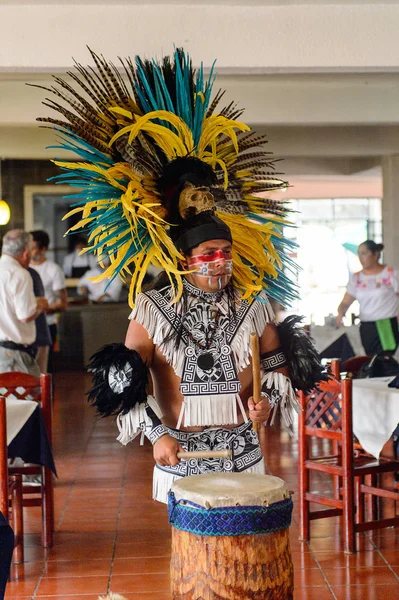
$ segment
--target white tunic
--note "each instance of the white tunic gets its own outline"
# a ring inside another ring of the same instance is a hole
[[[33,281],[28,271],[19,264],[19,262],[9,255],[3,254],[0,259],[0,341],[12,341],[19,344],[31,344],[35,341],[36,333],[35,320],[25,323],[22,321],[32,316],[36,311],[36,301],[33,290]]]
[[[381,319],[397,317],[399,313],[399,271],[387,265],[380,273],[371,275],[366,275],[362,272],[358,272],[351,275],[346,292],[358,300],[360,307],[360,320],[364,322],[376,321]]]

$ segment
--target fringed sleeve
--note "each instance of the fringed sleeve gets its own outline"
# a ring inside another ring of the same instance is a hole
[[[180,348],[176,348],[174,337],[172,334],[173,330],[173,325],[168,321],[152,299],[152,295],[160,297],[154,289],[151,292],[138,294],[135,306],[129,318],[136,321],[145,328],[153,342],[157,346],[164,356],[166,360],[173,368],[176,373],[181,376],[184,360],[184,347]]]
[[[296,411],[299,415],[301,408],[296,397],[296,394],[289,378],[280,372],[272,371],[263,375],[262,380],[262,393],[268,398],[272,412],[271,425],[274,421],[279,408],[284,422],[289,427],[293,424],[293,412]]]
[[[244,370],[250,363],[251,348],[250,339],[251,333],[256,332],[259,338],[262,335],[267,325],[274,322],[275,316],[272,308],[264,292],[261,292],[252,302],[249,307],[237,330],[231,345],[233,355],[238,371]]]
[[[122,445],[126,445],[137,437],[141,432],[141,438],[140,443],[143,444],[145,435],[153,444],[166,433],[166,431],[160,420],[162,417],[162,413],[154,397],[148,395],[146,404],[138,404],[126,414],[119,414],[117,418],[117,424],[119,432],[117,439]]]

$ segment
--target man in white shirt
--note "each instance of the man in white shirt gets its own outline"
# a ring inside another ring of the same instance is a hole
[[[21,230],[10,230],[4,237],[3,242],[2,255],[0,259],[0,372],[21,371],[36,376],[40,376],[40,370],[35,359],[36,349],[33,344],[36,336],[35,320],[39,313],[47,309],[48,303],[44,298],[35,298],[32,279],[27,270],[30,258],[30,248],[31,238],[30,234]]]
[[[90,269],[96,268],[97,260],[95,256],[87,253],[80,255],[81,250],[88,244],[84,238],[79,237],[76,241],[73,252],[66,255],[63,262],[63,270],[66,277],[80,278]]]
[[[30,266],[38,272],[43,282],[45,298],[48,300],[48,307],[46,311],[46,316],[49,327],[53,345],[50,349],[49,353],[48,368],[49,372],[53,371],[54,350],[53,349],[57,336],[57,314],[66,310],[67,306],[67,293],[65,285],[65,278],[61,267],[56,263],[47,259],[46,255],[50,242],[49,236],[45,231],[39,230],[31,231],[32,238]]]
[[[104,272],[99,263],[95,268],[88,270],[78,283],[78,295],[85,296],[90,300],[96,302],[117,302],[119,301],[123,285],[122,281],[117,277],[110,282],[108,279],[98,282],[91,280],[99,276]],[[109,265],[109,260],[105,259],[103,263],[105,267]]]

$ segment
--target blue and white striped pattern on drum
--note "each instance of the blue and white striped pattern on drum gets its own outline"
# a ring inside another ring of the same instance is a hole
[[[286,529],[290,526],[293,503],[290,497],[267,506],[241,506],[219,507],[207,509],[199,505],[186,500],[176,501],[174,492],[169,492],[168,507],[169,523],[177,529],[200,535],[215,536],[232,536],[250,534],[264,534]]]

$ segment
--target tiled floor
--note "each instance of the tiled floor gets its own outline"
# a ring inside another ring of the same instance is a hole
[[[150,445],[140,447],[137,441],[124,448],[115,441],[115,425],[109,420],[96,420],[83,392],[89,388],[89,378],[81,373],[56,374],[55,387],[54,449],[59,477],[56,483],[56,535],[54,547],[46,554],[40,546],[40,509],[32,508],[26,512],[26,563],[14,568],[5,598],[26,598],[63,600],[70,599],[97,600],[98,595],[112,591],[133,599],[170,600],[169,581],[170,531],[165,507],[151,500],[152,459]],[[360,537],[358,554],[350,556],[343,555],[338,520],[328,520],[312,524],[312,539],[309,545],[298,542],[298,519],[296,508],[293,523],[290,529],[292,553],[295,571],[295,600],[399,600],[399,532],[391,529]],[[297,490],[297,444],[284,432],[272,428],[268,436],[270,471],[284,479],[292,490]]]

